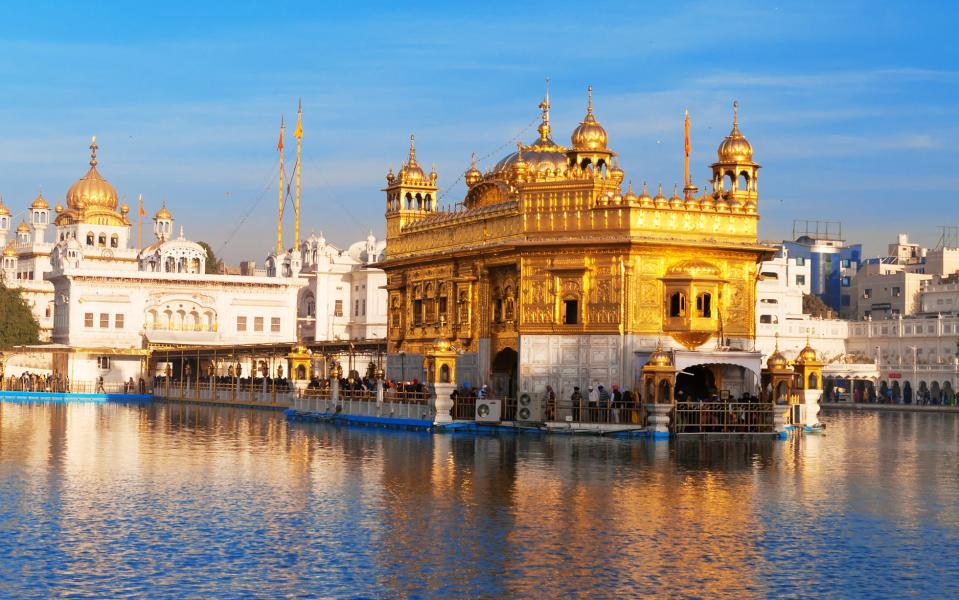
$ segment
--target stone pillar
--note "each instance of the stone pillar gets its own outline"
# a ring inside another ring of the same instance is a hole
[[[669,414],[673,406],[672,404],[647,404],[648,416],[648,431],[656,438],[669,437],[670,433],[669,428]]]
[[[454,422],[450,411],[454,408],[451,396],[456,387],[455,368],[457,354],[446,340],[438,340],[426,354],[426,359],[431,367],[426,370],[429,375],[429,383],[432,384],[436,414],[434,420],[434,424],[444,424]]]
[[[331,399],[335,406],[339,400],[339,383],[342,372],[342,368],[338,362],[332,365],[329,371],[331,388]]]
[[[376,368],[374,375],[376,382],[376,402],[378,406],[382,407],[384,400],[384,384],[385,372],[381,366]]]

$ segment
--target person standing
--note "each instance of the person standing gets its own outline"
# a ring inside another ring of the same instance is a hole
[[[551,386],[547,384],[544,402],[545,412],[546,421],[555,421],[556,396]]]
[[[597,413],[594,422],[599,422],[601,419],[604,423],[610,421],[608,411],[605,415],[601,414],[601,410],[609,411],[611,400],[611,396],[608,390],[602,385],[597,385],[598,395],[598,400]]]
[[[574,421],[580,422],[582,417],[582,410],[583,396],[579,387],[574,387],[573,393],[572,393],[570,398],[572,413],[573,411]]]
[[[588,394],[588,403],[589,405],[588,418],[590,422],[597,422],[599,401],[600,399],[600,394],[599,390],[603,388],[601,385],[597,387],[590,386]]]
[[[622,408],[623,400],[623,394],[620,390],[618,384],[613,384],[612,388],[611,403],[611,411],[613,423],[620,423],[620,409]]]

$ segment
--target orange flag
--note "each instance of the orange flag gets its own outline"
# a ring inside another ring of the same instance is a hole
[[[139,196],[139,216],[143,218],[146,214],[143,203],[142,197],[142,193],[140,193]]]
[[[690,155],[690,122],[688,108],[685,112],[685,139],[684,150],[687,157]]]
[[[285,125],[281,116],[281,125],[278,143],[277,148],[278,152],[282,152],[283,150]]]

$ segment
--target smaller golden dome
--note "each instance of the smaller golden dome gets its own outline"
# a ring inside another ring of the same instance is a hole
[[[663,367],[672,366],[672,361],[670,355],[659,346],[657,348],[650,356],[647,362],[647,364],[651,366]]]
[[[465,172],[464,176],[464,180],[467,186],[471,187],[478,183],[482,177],[482,173],[476,168],[476,156],[474,152],[472,156],[470,169]]]
[[[612,167],[609,172],[609,176],[612,181],[616,184],[621,184],[625,176],[624,171],[620,167],[617,160],[614,157]]]
[[[528,164],[523,157],[523,147],[521,143],[517,143],[517,148],[516,157],[511,166],[512,172],[515,177],[520,178],[524,177],[528,172]]]
[[[18,226],[16,230],[17,233],[28,233],[30,232],[30,228],[26,222],[21,222]]]
[[[173,218],[172,215],[164,203],[161,207],[157,212],[154,217],[155,220],[166,219],[164,220],[169,220]]]
[[[638,197],[634,193],[632,189],[632,185],[631,180],[628,185],[627,192],[624,199],[627,205],[634,205],[638,203]]]
[[[801,363],[818,362],[818,353],[811,346],[807,340],[807,345],[800,352],[796,360],[797,363]]]
[[[58,214],[62,213],[64,209],[65,208],[61,205],[63,204],[58,203],[55,208],[55,212]]]
[[[415,155],[415,139],[412,134],[410,137],[410,147],[408,161],[404,163],[399,171],[398,176],[400,182],[411,184],[421,184],[425,183],[426,179],[424,172],[417,162]]]
[[[42,197],[42,192],[37,197],[32,203],[30,209],[48,209],[49,205],[47,201]]]
[[[2,201],[1,199],[0,202],[0,216],[8,216],[11,214],[9,210]]]
[[[126,216],[129,212],[129,206],[125,203],[121,205],[121,214]]]
[[[606,131],[595,118],[592,109],[592,87],[588,86],[588,104],[587,113],[582,122],[576,127],[571,136],[571,142],[573,150],[588,151],[606,151],[608,138]]]
[[[4,256],[11,257],[16,256],[16,251],[14,248],[12,242],[5,247],[3,254]]]
[[[733,127],[730,133],[721,143],[717,152],[719,162],[752,162],[753,154],[752,146],[742,134],[738,128],[738,103],[734,102],[734,118]]]
[[[767,361],[767,368],[774,370],[780,370],[785,368],[788,366],[788,362],[784,355],[777,348],[772,355],[771,354]]]
[[[647,184],[644,180],[642,191],[638,199],[641,206],[648,207],[652,206],[653,202],[652,198],[648,192]]]
[[[669,200],[671,208],[677,209],[681,209],[685,206],[682,199],[678,193],[678,185],[674,183],[674,188],[673,193]]]
[[[657,207],[664,207],[668,206],[668,202],[666,198],[663,193],[662,185],[660,182],[658,189],[657,195],[652,199]]]

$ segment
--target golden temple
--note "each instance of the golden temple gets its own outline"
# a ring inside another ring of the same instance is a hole
[[[662,334],[688,350],[750,350],[754,336],[755,286],[758,263],[772,255],[773,249],[758,243],[758,170],[751,145],[740,131],[735,106],[732,129],[719,145],[709,188],[700,194],[687,175],[683,188],[666,197],[661,185],[653,196],[644,182],[638,195],[632,189],[609,144],[607,133],[594,114],[591,88],[584,118],[572,133],[568,148],[553,141],[548,90],[540,108],[542,112],[538,136],[482,173],[474,161],[463,177],[469,191],[455,208],[443,211],[437,204],[437,172],[423,173],[411,138],[408,158],[399,171],[386,176],[387,259],[381,264],[388,276],[389,353],[421,355],[439,339],[451,340],[461,355],[458,370],[475,383],[496,382],[504,394],[542,389],[547,381],[566,389],[594,380],[632,385],[638,381],[639,368]]]

